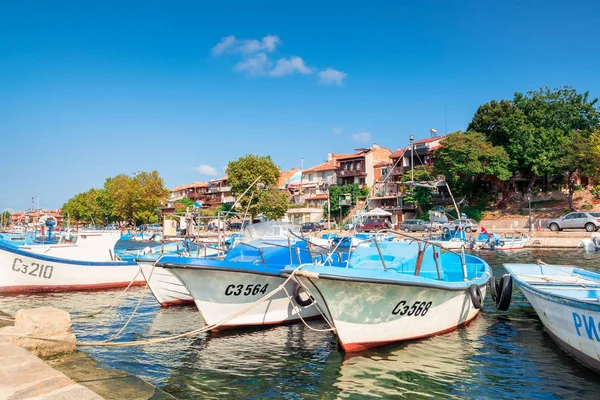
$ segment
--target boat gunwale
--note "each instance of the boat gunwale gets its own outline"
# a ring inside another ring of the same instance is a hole
[[[440,281],[427,278],[421,278],[430,280],[432,282],[412,281],[405,281],[373,278],[335,275],[320,272],[316,272],[317,276],[311,276],[311,278],[341,281],[347,281],[357,283],[364,283],[379,284],[403,286],[409,286],[429,288],[452,291],[463,291],[468,290],[469,286],[476,283],[479,287],[483,287],[487,285],[489,281],[489,276],[483,276],[474,280],[463,282],[452,282]],[[292,271],[286,271],[281,273],[282,276],[286,277],[290,275]],[[461,286],[452,286],[441,284],[443,282],[450,283]],[[301,276],[301,271],[297,274]],[[409,276],[415,276],[413,275],[403,274]]]
[[[594,302],[567,296],[557,294],[542,290],[540,286],[534,286],[520,278],[516,272],[508,265],[539,265],[537,264],[504,264],[504,268],[507,270],[514,280],[517,286],[522,290],[526,290],[539,297],[550,302],[575,308],[588,310],[596,312],[600,312],[600,302],[597,300]],[[573,268],[573,271],[578,270],[577,268]],[[550,281],[547,286],[551,286]]]

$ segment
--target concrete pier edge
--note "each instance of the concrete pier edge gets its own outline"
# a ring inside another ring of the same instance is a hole
[[[51,400],[96,400],[129,399],[136,400],[149,399],[158,400],[175,398],[151,384],[132,374],[102,365],[90,356],[81,352],[77,352],[59,355],[44,359],[39,358],[26,350],[12,343],[6,338],[0,336],[0,399],[15,400],[28,399]],[[0,327],[12,326],[11,322],[5,319],[0,319]],[[0,317],[10,318],[10,315],[0,311]]]

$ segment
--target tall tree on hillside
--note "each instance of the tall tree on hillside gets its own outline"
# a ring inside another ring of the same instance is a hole
[[[511,169],[519,172],[530,179],[526,191],[530,190],[538,176],[568,174],[560,160],[569,157],[569,143],[572,143],[576,132],[582,132],[585,138],[599,125],[600,115],[596,106],[598,100],[589,98],[589,92],[581,94],[569,86],[552,90],[544,87],[537,91],[532,91],[525,94],[515,93],[513,101],[492,101],[479,107],[468,127],[469,131],[481,132],[495,145],[503,147],[509,156]]]
[[[232,189],[232,193],[238,200],[241,210],[245,211],[248,207],[249,212],[253,217],[261,213],[272,215],[279,215],[280,204],[281,196],[262,193],[258,187],[249,188],[258,179],[256,183],[265,185],[267,190],[276,186],[280,173],[279,168],[275,165],[270,156],[263,157],[251,154],[234,161],[229,162],[226,170],[228,183]],[[248,188],[249,189],[245,197],[240,197]],[[271,203],[270,200],[275,200],[275,203]]]
[[[409,186],[406,192],[406,196],[403,201],[409,204],[414,204],[417,209],[419,215],[424,215],[425,211],[424,207],[430,203],[433,196],[432,190],[430,188],[415,186]],[[412,173],[409,171],[402,176],[402,182],[408,182],[412,180],[413,176],[416,182],[423,181],[432,181],[432,171],[430,167],[423,165],[419,166],[415,166]]]
[[[443,140],[443,146],[435,151],[435,165],[434,170],[436,174],[442,174],[446,176],[448,181],[459,179],[474,178],[489,182],[495,185],[501,190],[503,195],[499,206],[504,207],[510,196],[506,182],[512,175],[508,167],[509,158],[506,152],[502,147],[493,145],[483,134],[476,132],[463,133],[459,131],[448,135]]]

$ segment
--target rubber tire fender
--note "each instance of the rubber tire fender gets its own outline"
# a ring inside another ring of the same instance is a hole
[[[303,290],[303,289],[299,283],[296,287],[294,291],[293,298],[294,300],[299,306],[306,307],[310,305],[314,302],[314,299],[305,289],[304,292],[309,295],[309,297],[307,300],[303,300],[300,296],[300,294]]]
[[[471,284],[469,287],[469,292],[472,303],[474,308],[477,309],[481,309],[483,304],[483,296],[480,288],[479,285],[475,284]]]
[[[505,242],[501,240],[501,241],[498,242],[498,246],[501,247],[503,247],[505,244]]]
[[[489,280],[490,293],[492,297],[492,299],[496,302],[498,299],[499,285],[495,277],[491,276]]]
[[[498,286],[498,298],[496,301],[496,309],[500,311],[507,311],[510,305],[512,296],[512,276],[509,274],[505,274],[500,280]]]

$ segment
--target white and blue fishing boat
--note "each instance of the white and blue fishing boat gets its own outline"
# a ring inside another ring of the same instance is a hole
[[[256,304],[257,301],[287,281],[279,273],[288,265],[297,265],[313,261],[313,256],[306,242],[291,234],[292,231],[299,236],[299,227],[288,223],[270,221],[249,226],[246,230],[244,241],[236,246],[222,259],[216,259],[197,257],[181,257],[165,255],[154,265],[169,271],[182,282],[192,297],[207,325],[219,324],[218,329],[245,326],[270,325],[297,321],[301,318],[311,318],[319,315],[319,310],[312,304],[312,300],[301,291],[296,281],[290,280],[285,284],[285,291],[280,290],[267,300]],[[232,319],[221,323],[224,319],[236,315]]]
[[[313,297],[325,316],[335,329],[344,351],[352,352],[393,342],[420,338],[443,333],[466,325],[477,316],[482,306],[491,272],[489,265],[480,258],[462,253],[442,252],[439,246],[417,239],[409,241],[380,242],[375,240],[358,245],[351,254],[346,268],[338,268],[325,264],[306,264],[295,272],[295,278]],[[295,268],[289,267],[283,273],[289,275]]]
[[[135,261],[139,265],[151,291],[155,298],[163,307],[177,305],[194,304],[194,299],[183,284],[170,270],[157,265],[157,261],[166,255],[178,257],[190,257],[201,258],[223,256],[226,252],[215,247],[199,243],[190,242],[188,239],[183,241],[167,243],[162,246],[148,247],[144,249],[135,257]]]
[[[489,250],[507,251],[508,250],[518,250],[523,249],[530,243],[531,239],[527,234],[509,233],[498,235],[492,234],[491,238],[486,241],[481,243],[481,244],[478,248]]]
[[[505,268],[509,273],[516,285],[534,308],[549,335],[562,349],[586,366],[600,373],[600,274],[571,266],[560,266],[541,263],[535,264],[504,264]]]
[[[470,247],[466,234],[462,229],[458,231],[450,231],[438,234],[434,234],[426,238],[431,244],[440,246],[445,249],[454,250],[458,250]]]
[[[118,261],[114,254],[114,246],[120,236],[118,232],[94,233],[82,232],[78,234],[64,234],[58,243],[15,246],[4,242],[0,242],[0,293],[10,292],[14,293],[102,289],[125,287],[131,282],[140,270],[135,262]],[[146,283],[141,275],[132,283],[140,285]]]

